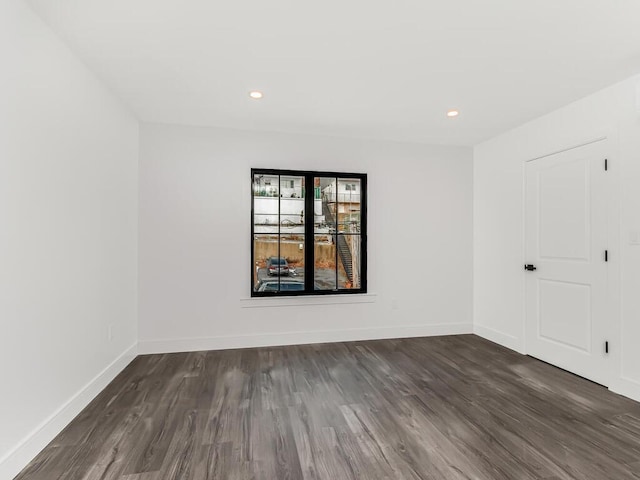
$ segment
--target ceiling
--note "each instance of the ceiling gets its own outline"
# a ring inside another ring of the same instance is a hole
[[[28,0],[31,5],[85,63],[145,121],[165,123],[311,133],[453,145],[473,145],[640,71],[640,0],[322,0]],[[250,90],[264,91],[263,100],[251,100],[248,95]],[[460,109],[460,116],[450,120],[445,113],[452,108]]]

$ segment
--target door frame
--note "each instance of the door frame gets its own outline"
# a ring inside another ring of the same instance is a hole
[[[611,364],[607,371],[607,381],[605,386],[611,387],[622,374],[622,327],[621,316],[622,308],[621,285],[621,258],[622,254],[621,233],[621,202],[620,183],[622,166],[620,160],[618,135],[616,130],[611,129],[603,133],[581,138],[574,142],[566,142],[564,147],[549,150],[545,153],[522,161],[522,252],[521,265],[526,264],[526,235],[527,231],[526,218],[526,164],[530,162],[602,141],[606,142],[605,148],[607,152],[609,181],[607,185],[606,207],[607,211],[607,225],[606,229],[607,245],[609,252],[606,303],[608,322],[608,335],[611,339],[609,353]],[[522,269],[522,291],[523,295],[521,335],[522,341],[522,353],[528,354],[527,349],[526,324],[527,320],[526,272]]]

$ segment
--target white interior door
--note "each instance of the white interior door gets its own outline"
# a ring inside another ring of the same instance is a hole
[[[604,140],[528,162],[526,166],[526,263],[535,266],[536,270],[526,271],[526,348],[528,354],[604,385],[608,385],[610,376],[606,350],[607,334],[607,192],[608,174],[605,168],[607,142]]]

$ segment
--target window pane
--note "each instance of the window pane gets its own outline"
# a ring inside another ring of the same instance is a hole
[[[281,186],[280,191],[281,195],[280,200],[280,233],[289,235],[298,234],[304,234],[305,201],[304,198],[304,177],[281,176]]]
[[[337,229],[335,212],[337,207],[336,201],[337,179],[332,177],[314,177],[314,232],[318,234],[334,234]]]
[[[360,233],[361,221],[360,217],[361,207],[361,183],[359,179],[338,179],[338,185],[337,194],[338,198],[337,211],[338,233]]]
[[[260,235],[254,235],[254,292],[304,291],[304,235],[282,235],[278,236]]]
[[[253,195],[254,227],[254,233],[272,233],[276,234],[280,231],[278,227],[279,221],[279,199],[278,176],[260,175],[254,175]]]
[[[253,276],[254,291],[258,291],[262,283],[268,279],[267,270],[267,260],[270,258],[279,256],[279,248],[278,235],[263,235],[254,235],[254,257],[253,262],[254,278]]]
[[[280,235],[280,266],[279,264],[280,275],[277,274],[278,269],[273,269],[268,273],[271,278],[278,277],[279,281],[279,289],[281,292],[300,291],[304,291],[305,287],[304,268],[305,251],[304,246],[306,237],[302,234],[291,233]]]
[[[336,290],[336,256],[335,235],[322,234],[314,236],[314,290]]]
[[[361,288],[361,236],[353,234],[344,235],[340,234],[337,239],[339,268],[339,289],[356,289]]]

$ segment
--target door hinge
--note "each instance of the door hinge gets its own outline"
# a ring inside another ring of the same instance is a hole
[[[604,162],[604,170],[607,171],[608,169],[608,159],[605,159]]]
[[[608,262],[608,250],[605,250],[604,254],[604,258],[605,262]]]
[[[605,341],[605,353],[608,354],[609,352],[609,342],[607,341]]]

